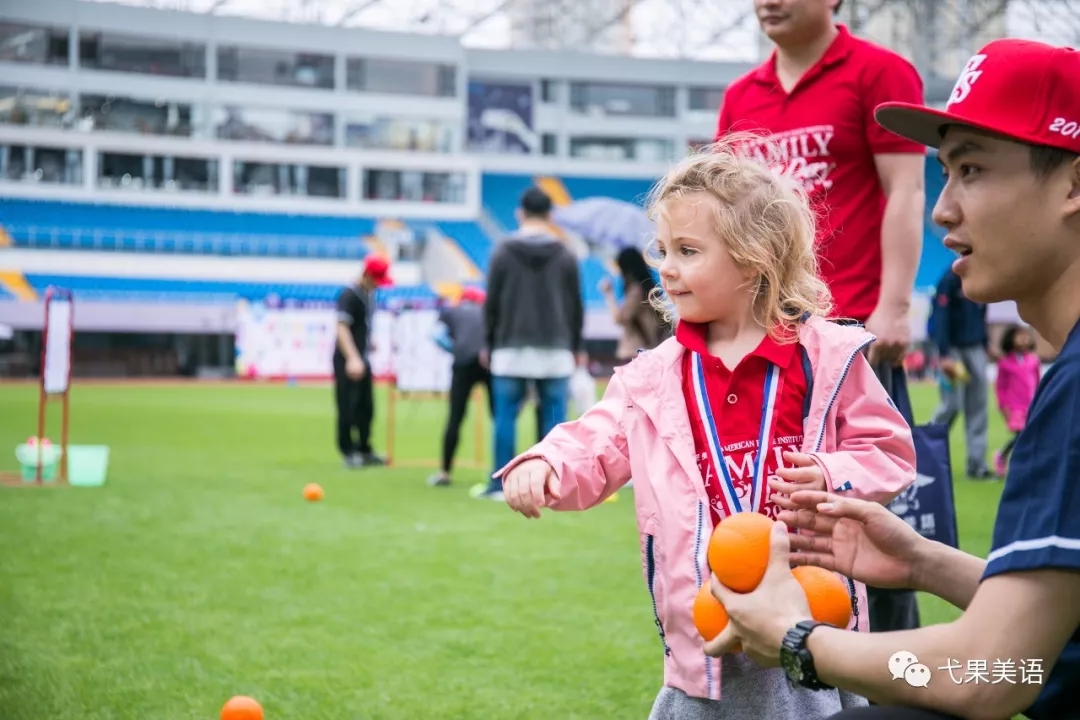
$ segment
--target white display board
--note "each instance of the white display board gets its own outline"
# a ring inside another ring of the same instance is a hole
[[[238,306],[236,329],[236,368],[239,376],[255,379],[325,379],[333,376],[332,360],[336,339],[336,311],[332,308],[272,308],[259,304],[242,303]],[[370,370],[379,379],[396,376],[399,390],[411,392],[447,392],[450,387],[452,356],[437,345],[431,336],[439,311],[424,309],[395,311],[377,310],[372,319]]]
[[[71,357],[71,341],[73,314],[73,303],[67,298],[53,298],[47,303],[46,338],[43,377],[44,391],[49,394],[59,394],[67,391],[70,379]]]

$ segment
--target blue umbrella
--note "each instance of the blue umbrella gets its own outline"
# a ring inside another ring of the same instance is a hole
[[[553,220],[559,225],[593,243],[611,247],[617,250],[626,247],[644,248],[655,236],[655,227],[642,207],[628,202],[606,197],[594,197],[584,199],[556,209],[553,214]]]

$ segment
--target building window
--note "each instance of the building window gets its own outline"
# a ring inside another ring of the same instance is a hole
[[[369,200],[452,203],[459,204],[464,203],[466,178],[464,173],[429,171],[385,169],[365,169],[363,185],[365,198]]]
[[[268,85],[332,89],[334,85],[334,56],[324,54],[304,53],[236,46],[219,46],[217,52],[218,69],[218,80]]]
[[[675,117],[675,88],[668,86],[656,86],[586,82],[573,82],[570,87],[570,106],[575,112],[591,115],[643,117]]]
[[[0,123],[15,125],[58,128],[71,126],[74,121],[74,109],[68,94],[56,91],[7,86],[0,88]]]
[[[346,86],[348,90],[360,92],[438,97],[456,97],[456,66],[429,62],[380,58],[348,58],[346,64]]]
[[[334,141],[334,116],[330,113],[319,113],[259,108],[243,108],[236,106],[226,106],[215,109],[212,117],[217,138],[230,140],[289,144],[332,145]]]
[[[36,183],[78,185],[82,183],[82,150],[57,147],[48,147],[5,144],[0,146],[0,177],[7,180]]]
[[[202,136],[203,122],[198,105],[161,99],[145,100],[122,96],[88,94],[80,96],[82,119],[80,123],[80,129],[146,134],[181,136],[185,137]]]
[[[334,198],[346,198],[346,170],[339,167],[276,163],[237,161],[234,164],[234,192],[238,194],[272,196],[277,195]]]
[[[656,161],[668,161],[674,159],[674,142],[668,139],[654,138],[631,138],[584,136],[570,137],[570,157],[599,161],[624,161],[629,160],[649,162]]]
[[[99,187],[138,190],[162,190],[172,192],[217,192],[219,184],[217,160],[213,159],[103,152],[99,154],[97,183]]]
[[[452,124],[434,120],[388,117],[372,117],[361,120],[351,120],[346,123],[345,132],[345,142],[346,146],[374,149],[437,153],[453,153],[455,128]]]
[[[540,88],[541,102],[546,103],[557,103],[557,88],[555,80],[544,78],[540,80]]]
[[[703,111],[713,113],[718,112],[723,100],[725,92],[725,88],[689,87],[688,108],[691,111]]]
[[[542,136],[542,153],[545,155],[558,155],[558,136],[552,133],[544,133]]]
[[[188,78],[206,78],[206,44],[160,38],[105,32],[79,32],[79,61],[81,68]]]
[[[68,29],[23,24],[0,22],[0,61],[55,65],[67,65],[69,61],[69,33]]]

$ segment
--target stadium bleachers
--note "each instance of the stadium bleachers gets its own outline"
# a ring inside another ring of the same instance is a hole
[[[486,274],[488,267],[494,239],[489,237],[477,223],[472,221],[442,221],[434,224],[439,231],[456,242],[465,254],[481,273]]]
[[[364,239],[374,231],[375,221],[368,218],[278,214],[64,202],[2,198],[0,202],[0,222],[16,247],[237,255],[360,259],[369,251]]]
[[[187,302],[232,304],[241,299],[260,301],[271,298],[301,302],[331,303],[335,301],[342,288],[338,285],[260,282],[186,280],[182,279],[113,277],[39,274],[27,273],[26,280],[40,296],[51,284],[70,289],[78,299],[93,301],[169,302],[180,303]],[[407,286],[380,289],[381,298],[397,301],[433,299],[436,295],[426,286]]]

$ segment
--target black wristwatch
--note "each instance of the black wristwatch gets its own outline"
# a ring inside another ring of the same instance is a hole
[[[806,646],[809,635],[817,627],[826,623],[809,620],[798,623],[785,634],[781,645],[779,657],[781,666],[791,681],[800,686],[813,690],[833,689],[833,687],[820,681],[815,670],[812,656]]]

